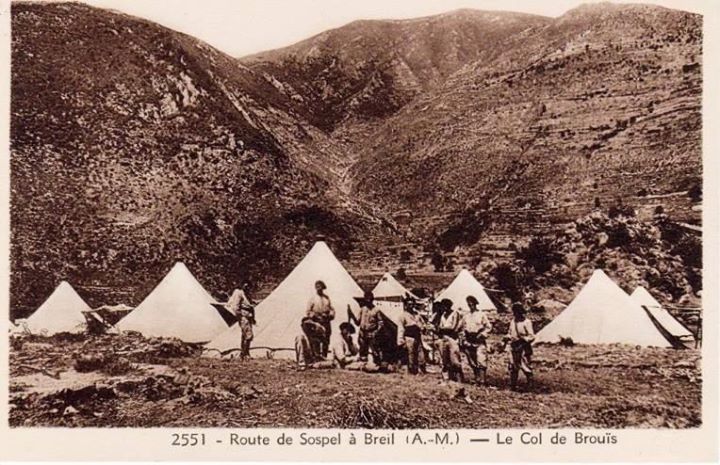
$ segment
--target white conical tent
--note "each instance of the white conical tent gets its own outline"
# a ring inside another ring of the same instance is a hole
[[[535,342],[558,343],[561,337],[570,338],[576,343],[585,344],[611,344],[615,343],[644,346],[671,347],[669,342],[656,327],[646,312],[601,270],[595,270],[590,279],[567,308],[563,311],[537,334]]]
[[[376,299],[384,299],[398,297],[404,297],[407,293],[414,298],[417,298],[399,282],[394,277],[390,272],[386,272],[381,278],[373,290],[373,294]]]
[[[307,303],[315,293],[314,284],[317,280],[323,280],[327,287],[326,292],[335,310],[336,316],[332,323],[332,338],[339,338],[339,324],[347,320],[347,310],[348,304],[356,315],[359,307],[355,297],[363,297],[363,291],[335,256],[325,242],[317,242],[303,259],[292,271],[256,308],[256,318],[257,324],[254,328],[254,339],[251,347],[263,347],[275,349],[293,349],[295,337],[302,332],[300,324],[306,313]],[[240,327],[236,324],[205,346],[211,352],[225,353],[240,347],[241,337]],[[275,358],[295,358],[294,353],[290,350],[280,350],[275,353]]]
[[[62,332],[84,332],[86,320],[82,312],[91,309],[77,293],[69,283],[63,280],[48,298],[23,324],[24,329],[34,334],[43,334],[50,335]]]
[[[682,338],[693,337],[693,334],[666,310],[661,305],[643,286],[638,286],[631,295],[631,298],[638,304],[646,308],[660,325],[670,334],[675,337]]]
[[[121,331],[137,331],[148,337],[175,337],[187,342],[207,342],[228,328],[223,318],[212,305],[216,301],[201,285],[183,263],[178,262],[141,304],[118,322],[115,326]]]
[[[452,300],[454,309],[458,309],[462,312],[468,312],[469,310],[466,299],[471,295],[475,297],[479,303],[478,308],[482,310],[497,310],[497,309],[485,291],[484,287],[480,284],[468,270],[464,269],[460,272],[450,285],[446,288],[436,297],[436,301],[447,299]]]

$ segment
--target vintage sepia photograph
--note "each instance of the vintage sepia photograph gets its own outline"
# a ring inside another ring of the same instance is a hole
[[[319,428],[372,430],[534,428],[602,428],[588,444],[611,443],[613,429],[689,430],[703,428],[703,333],[705,312],[703,250],[703,18],[700,10],[664,4],[565,0],[554,2],[445,1],[318,2],[316,7],[283,12],[291,1],[13,1],[8,8],[10,26],[8,423],[10,428]]]

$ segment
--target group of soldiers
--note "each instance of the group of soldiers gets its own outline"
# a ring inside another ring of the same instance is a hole
[[[469,311],[462,313],[455,309],[452,301],[444,298],[429,308],[407,294],[403,300],[403,311],[398,320],[393,322],[377,307],[373,294],[369,291],[358,301],[360,305],[359,315],[355,315],[348,306],[348,320],[339,325],[340,337],[331,342],[332,322],[337,316],[323,281],[316,281],[314,293],[307,305],[305,315],[301,322],[301,332],[295,339],[296,360],[300,370],[311,368],[337,368],[375,372],[392,372],[404,361],[410,374],[425,374],[428,361],[439,362],[443,379],[464,383],[463,354],[474,374],[474,381],[479,385],[487,385],[488,353],[495,350],[489,349],[488,340],[493,327],[487,315],[479,306],[478,299],[471,295],[466,298]],[[516,390],[520,371],[525,374],[528,386],[532,383],[533,375],[531,366],[532,344],[534,333],[531,320],[526,318],[524,307],[515,302],[512,306],[513,317],[508,331],[496,349],[502,352],[510,344],[510,356],[508,362],[511,389]],[[357,343],[352,338],[357,331]]]

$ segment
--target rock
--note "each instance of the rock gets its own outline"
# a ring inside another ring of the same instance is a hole
[[[64,410],[63,412],[63,416],[73,415],[78,413],[78,411],[75,407],[71,406],[67,406]]]
[[[601,232],[596,235],[596,242],[597,246],[601,247],[606,245],[607,244],[609,240],[609,236],[606,232]]]

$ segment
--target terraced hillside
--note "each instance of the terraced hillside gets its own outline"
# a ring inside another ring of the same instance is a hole
[[[443,85],[416,98],[379,127],[358,148],[360,155],[353,172],[355,192],[394,211],[412,210],[417,224],[453,212],[462,212],[469,203],[498,212],[494,221],[509,223],[566,222],[590,211],[596,203],[606,208],[619,197],[631,204],[644,204],[647,196],[687,191],[701,183],[701,102],[702,24],[700,16],[653,6],[599,4],[580,7],[545,25],[514,34],[501,45],[503,53],[491,61],[477,61],[449,77]],[[673,208],[673,216],[684,221],[700,221],[687,196]]]

